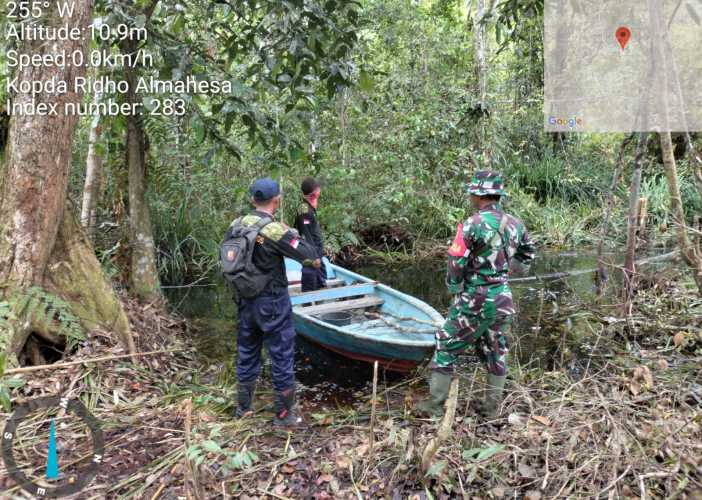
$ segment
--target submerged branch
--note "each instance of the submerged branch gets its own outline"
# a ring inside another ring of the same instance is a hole
[[[544,275],[538,276],[537,275],[517,278],[511,278],[507,281],[511,283],[520,283],[536,281],[555,280],[576,276],[597,272],[598,268],[590,268],[588,269],[572,271],[552,273]],[[668,260],[674,258],[679,252],[679,250],[676,250],[657,256],[641,259],[635,262],[636,265],[641,265]]]

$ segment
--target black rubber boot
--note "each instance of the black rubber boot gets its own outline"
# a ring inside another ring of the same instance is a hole
[[[302,423],[302,418],[296,415],[294,408],[295,404],[295,388],[292,387],[281,392],[276,392],[275,397],[275,410],[274,425],[276,426],[285,427],[296,426]]]
[[[432,416],[441,417],[444,413],[444,404],[448,396],[451,380],[451,375],[437,370],[432,370],[431,377],[429,382],[430,388],[430,397],[423,400],[417,406],[419,413],[428,414]]]
[[[256,382],[240,383],[238,385],[237,398],[238,400],[235,412],[235,417],[241,418],[251,411],[254,394],[255,392]]]

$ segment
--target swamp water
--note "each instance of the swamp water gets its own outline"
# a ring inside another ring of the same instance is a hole
[[[566,368],[575,377],[581,375],[588,358],[587,351],[593,332],[582,330],[570,318],[577,317],[577,311],[594,302],[614,304],[618,303],[615,293],[619,288],[618,277],[612,276],[603,297],[596,297],[593,271],[553,280],[534,279],[511,284],[517,313],[511,332],[510,365],[549,370]],[[233,364],[236,350],[236,309],[231,292],[222,282],[208,286],[166,289],[166,295],[174,308],[197,324],[199,333],[194,342],[201,354],[216,363]],[[298,334],[296,342],[296,377],[301,384],[312,389],[305,398],[325,403],[342,403],[352,398],[355,392],[367,386],[372,377],[372,365],[348,359],[311,343]],[[354,271],[427,302],[445,316],[451,299],[444,284],[445,261],[424,261],[426,262],[393,266],[384,263],[367,264],[356,267]],[[595,254],[549,252],[538,255],[527,274],[515,273],[514,278],[542,276],[558,272],[577,272],[598,267]],[[462,363],[464,369],[472,371],[479,366],[477,357],[466,355]],[[384,382],[400,381],[404,375],[381,371],[380,380]],[[609,254],[604,257],[609,264],[623,261],[620,255]],[[263,374],[270,373],[269,367],[264,366]]]

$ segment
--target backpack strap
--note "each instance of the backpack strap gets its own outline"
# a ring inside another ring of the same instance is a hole
[[[273,219],[269,216],[264,216],[266,217],[262,217],[252,226],[256,229],[257,235],[264,227],[273,222]]]
[[[504,232],[508,222],[508,218],[507,214],[503,213],[501,218],[500,223],[498,230],[498,234],[500,237],[502,244],[502,248],[506,261],[509,266],[510,259],[507,250],[507,245],[504,239]]]

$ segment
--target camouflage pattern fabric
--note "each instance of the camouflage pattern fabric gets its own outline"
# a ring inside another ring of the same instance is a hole
[[[506,375],[506,358],[509,350],[508,331],[513,319],[511,315],[495,315],[497,309],[508,310],[512,307],[512,295],[508,287],[504,286],[469,288],[466,292],[457,297],[442,328],[436,332],[436,349],[432,362],[432,369],[452,371],[460,353],[473,349],[486,366],[489,373],[500,376]]]
[[[466,191],[470,194],[481,196],[495,195],[502,196],[507,194],[504,188],[504,181],[502,175],[497,172],[484,170],[476,172],[466,186]]]
[[[493,203],[474,215],[458,226],[456,237],[449,250],[448,267],[446,282],[448,289],[455,297],[446,321],[442,328],[436,332],[436,349],[432,362],[432,368],[451,371],[459,354],[474,347],[490,373],[501,376],[506,374],[506,358],[509,350],[508,333],[515,312],[511,291],[507,282],[511,262],[515,259],[527,265],[534,257],[534,246],[523,223],[517,218],[503,212],[499,203]]]

